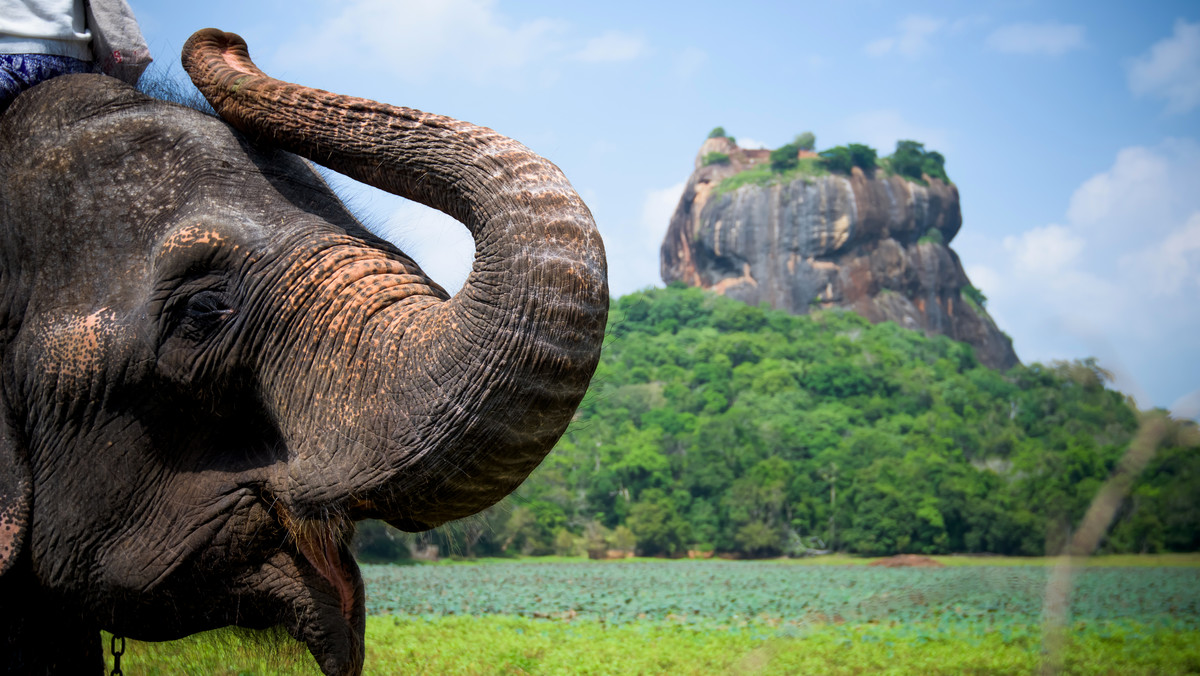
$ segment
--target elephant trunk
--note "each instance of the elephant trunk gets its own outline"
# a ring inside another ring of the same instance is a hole
[[[491,130],[449,118],[298,86],[269,78],[251,63],[245,43],[237,36],[209,28],[194,35],[184,47],[184,68],[220,115],[245,134],[297,154],[363,182],[445,212],[469,227],[477,246],[473,268],[461,291],[453,297],[367,311],[370,325],[356,329],[353,375],[339,377],[353,391],[321,398],[338,411],[322,416],[327,421],[352,422],[353,430],[324,429],[322,451],[292,461],[288,471],[295,492],[338,502],[355,518],[381,517],[407,529],[421,529],[474,513],[511,492],[541,460],[565,430],[595,370],[607,315],[608,294],[603,246],[590,212],[557,167],[514,141]]]

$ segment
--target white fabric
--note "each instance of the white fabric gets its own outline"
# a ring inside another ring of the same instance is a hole
[[[13,54],[48,54],[71,57],[86,61],[93,60],[90,45],[92,37],[86,26],[84,0],[0,0],[0,53]]]
[[[142,73],[152,61],[147,44],[141,33],[133,13],[126,0],[86,0],[87,15],[86,20],[94,38],[92,48],[96,62],[102,72],[135,85]]]

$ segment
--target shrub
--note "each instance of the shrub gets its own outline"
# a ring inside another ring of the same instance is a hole
[[[637,538],[629,527],[623,524],[615,526],[607,540],[607,544],[613,548],[624,551],[634,551],[637,545]]]
[[[935,151],[931,151],[926,154],[922,169],[924,173],[932,177],[941,179],[945,182],[949,182],[948,176],[945,171],[944,167],[945,159],[941,154]]]
[[[844,146],[836,146],[819,153],[822,160],[828,170],[835,173],[849,173],[853,165],[849,149]]]
[[[848,147],[852,165],[858,167],[867,173],[873,172],[877,165],[877,154],[875,149],[863,144],[850,143]]]
[[[944,237],[941,231],[934,227],[930,227],[923,236],[918,239],[918,243],[927,243],[944,244]]]
[[[926,151],[923,144],[912,140],[897,141],[896,151],[888,158],[891,171],[901,176],[917,181],[923,181],[923,175],[949,182],[944,166],[944,157],[936,151]]]
[[[779,173],[795,168],[798,163],[798,153],[799,149],[795,143],[791,143],[770,152],[770,164],[772,171]]]
[[[574,535],[565,528],[561,528],[555,533],[554,548],[554,553],[559,556],[582,556],[585,552],[585,547],[586,539]]]
[[[722,126],[718,126],[713,129],[709,133],[707,138],[726,138],[727,136],[726,132]]]
[[[728,154],[714,151],[706,154],[702,160],[702,166],[708,166],[714,164],[728,164],[730,161],[730,157]]]
[[[855,165],[868,174],[874,171],[877,165],[877,154],[875,150],[867,145],[853,143],[846,146],[836,146],[821,152],[820,156],[829,171],[839,173],[849,173]]]
[[[792,143],[787,144],[771,152],[770,157],[770,165],[773,172],[780,173],[796,168],[798,164],[798,153],[802,150],[812,150],[815,144],[815,136],[810,132],[806,131],[796,136]]]
[[[961,288],[961,295],[971,303],[979,308],[986,308],[987,299],[983,292],[970,284],[968,284]]]
[[[902,140],[897,142],[896,149],[893,155],[889,158],[891,171],[899,175],[911,178],[920,179],[924,153],[923,144],[913,141]]]

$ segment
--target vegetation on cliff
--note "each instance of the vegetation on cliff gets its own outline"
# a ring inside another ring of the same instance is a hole
[[[443,552],[552,554],[635,546],[646,555],[713,549],[748,556],[769,556],[825,548],[861,554],[976,552],[1029,555],[1056,553],[1122,455],[1140,418],[1120,393],[1105,388],[1106,373],[1092,361],[1016,367],[1003,374],[979,365],[970,346],[941,337],[929,338],[891,323],[871,324],[854,313],[830,310],[803,317],[752,306],[698,289],[674,286],[627,295],[616,302],[602,361],[575,423],[516,497],[482,515],[424,538],[442,543]],[[1109,552],[1193,551],[1200,546],[1200,449],[1184,438],[1197,432],[1194,424],[1173,422],[1174,432],[1134,486],[1102,548]]]
[[[721,181],[712,191],[712,197],[735,191],[745,185],[767,186],[777,183],[787,183],[801,178],[810,181],[816,177],[828,175],[830,172],[819,158],[801,158],[796,160],[790,168],[783,171],[776,171],[768,164],[760,164],[740,172]]]
[[[815,136],[810,132],[804,132],[796,137],[793,142],[770,152],[770,169],[778,174],[797,167],[800,151],[806,151],[811,152],[815,145]]]
[[[828,170],[835,173],[849,174],[854,167],[858,167],[865,173],[871,176],[878,167],[878,158],[875,149],[863,144],[852,143],[845,146],[838,146],[822,151],[819,155]]]
[[[924,176],[936,178],[948,183],[950,182],[944,168],[944,157],[936,151],[926,151],[923,144],[909,140],[897,141],[897,146],[894,154],[886,158],[886,168],[890,171],[911,180],[924,183]]]
[[[855,166],[870,176],[879,169],[886,174],[893,174],[922,185],[926,184],[926,176],[951,183],[944,166],[946,158],[938,152],[925,150],[923,143],[911,140],[898,140],[895,153],[880,159],[876,150],[864,144],[852,143],[842,146],[835,146],[814,154],[815,137],[811,131],[797,135],[792,142],[771,151],[768,163],[754,165],[733,176],[725,178],[715,189],[714,194],[723,194],[749,184],[764,186],[793,180],[799,177],[810,177],[830,174],[849,174]],[[727,138],[732,143],[737,143],[733,138],[727,136],[723,127],[715,127],[707,138]],[[709,153],[701,164],[705,166],[715,163],[709,157],[717,154]],[[728,163],[728,155],[717,153],[727,158],[721,163]],[[805,152],[816,156],[803,157]]]
[[[972,305],[979,311],[985,311],[987,299],[983,292],[971,284],[964,286],[961,292],[964,299]]]

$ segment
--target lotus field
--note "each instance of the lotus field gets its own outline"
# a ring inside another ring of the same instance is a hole
[[[363,566],[369,614],[432,618],[453,615],[505,615],[535,618],[592,620],[615,625],[649,620],[676,622],[703,629],[743,627],[752,632],[769,633],[773,627],[801,627],[820,624],[954,625],[983,632],[1040,624],[1049,568],[1042,566],[972,566],[937,568],[884,568],[864,566],[821,566],[766,562],[708,561],[643,561],[627,563],[508,563],[442,566]],[[1200,568],[1086,567],[1075,570],[1070,621],[1081,623],[1133,623],[1200,631]]]

